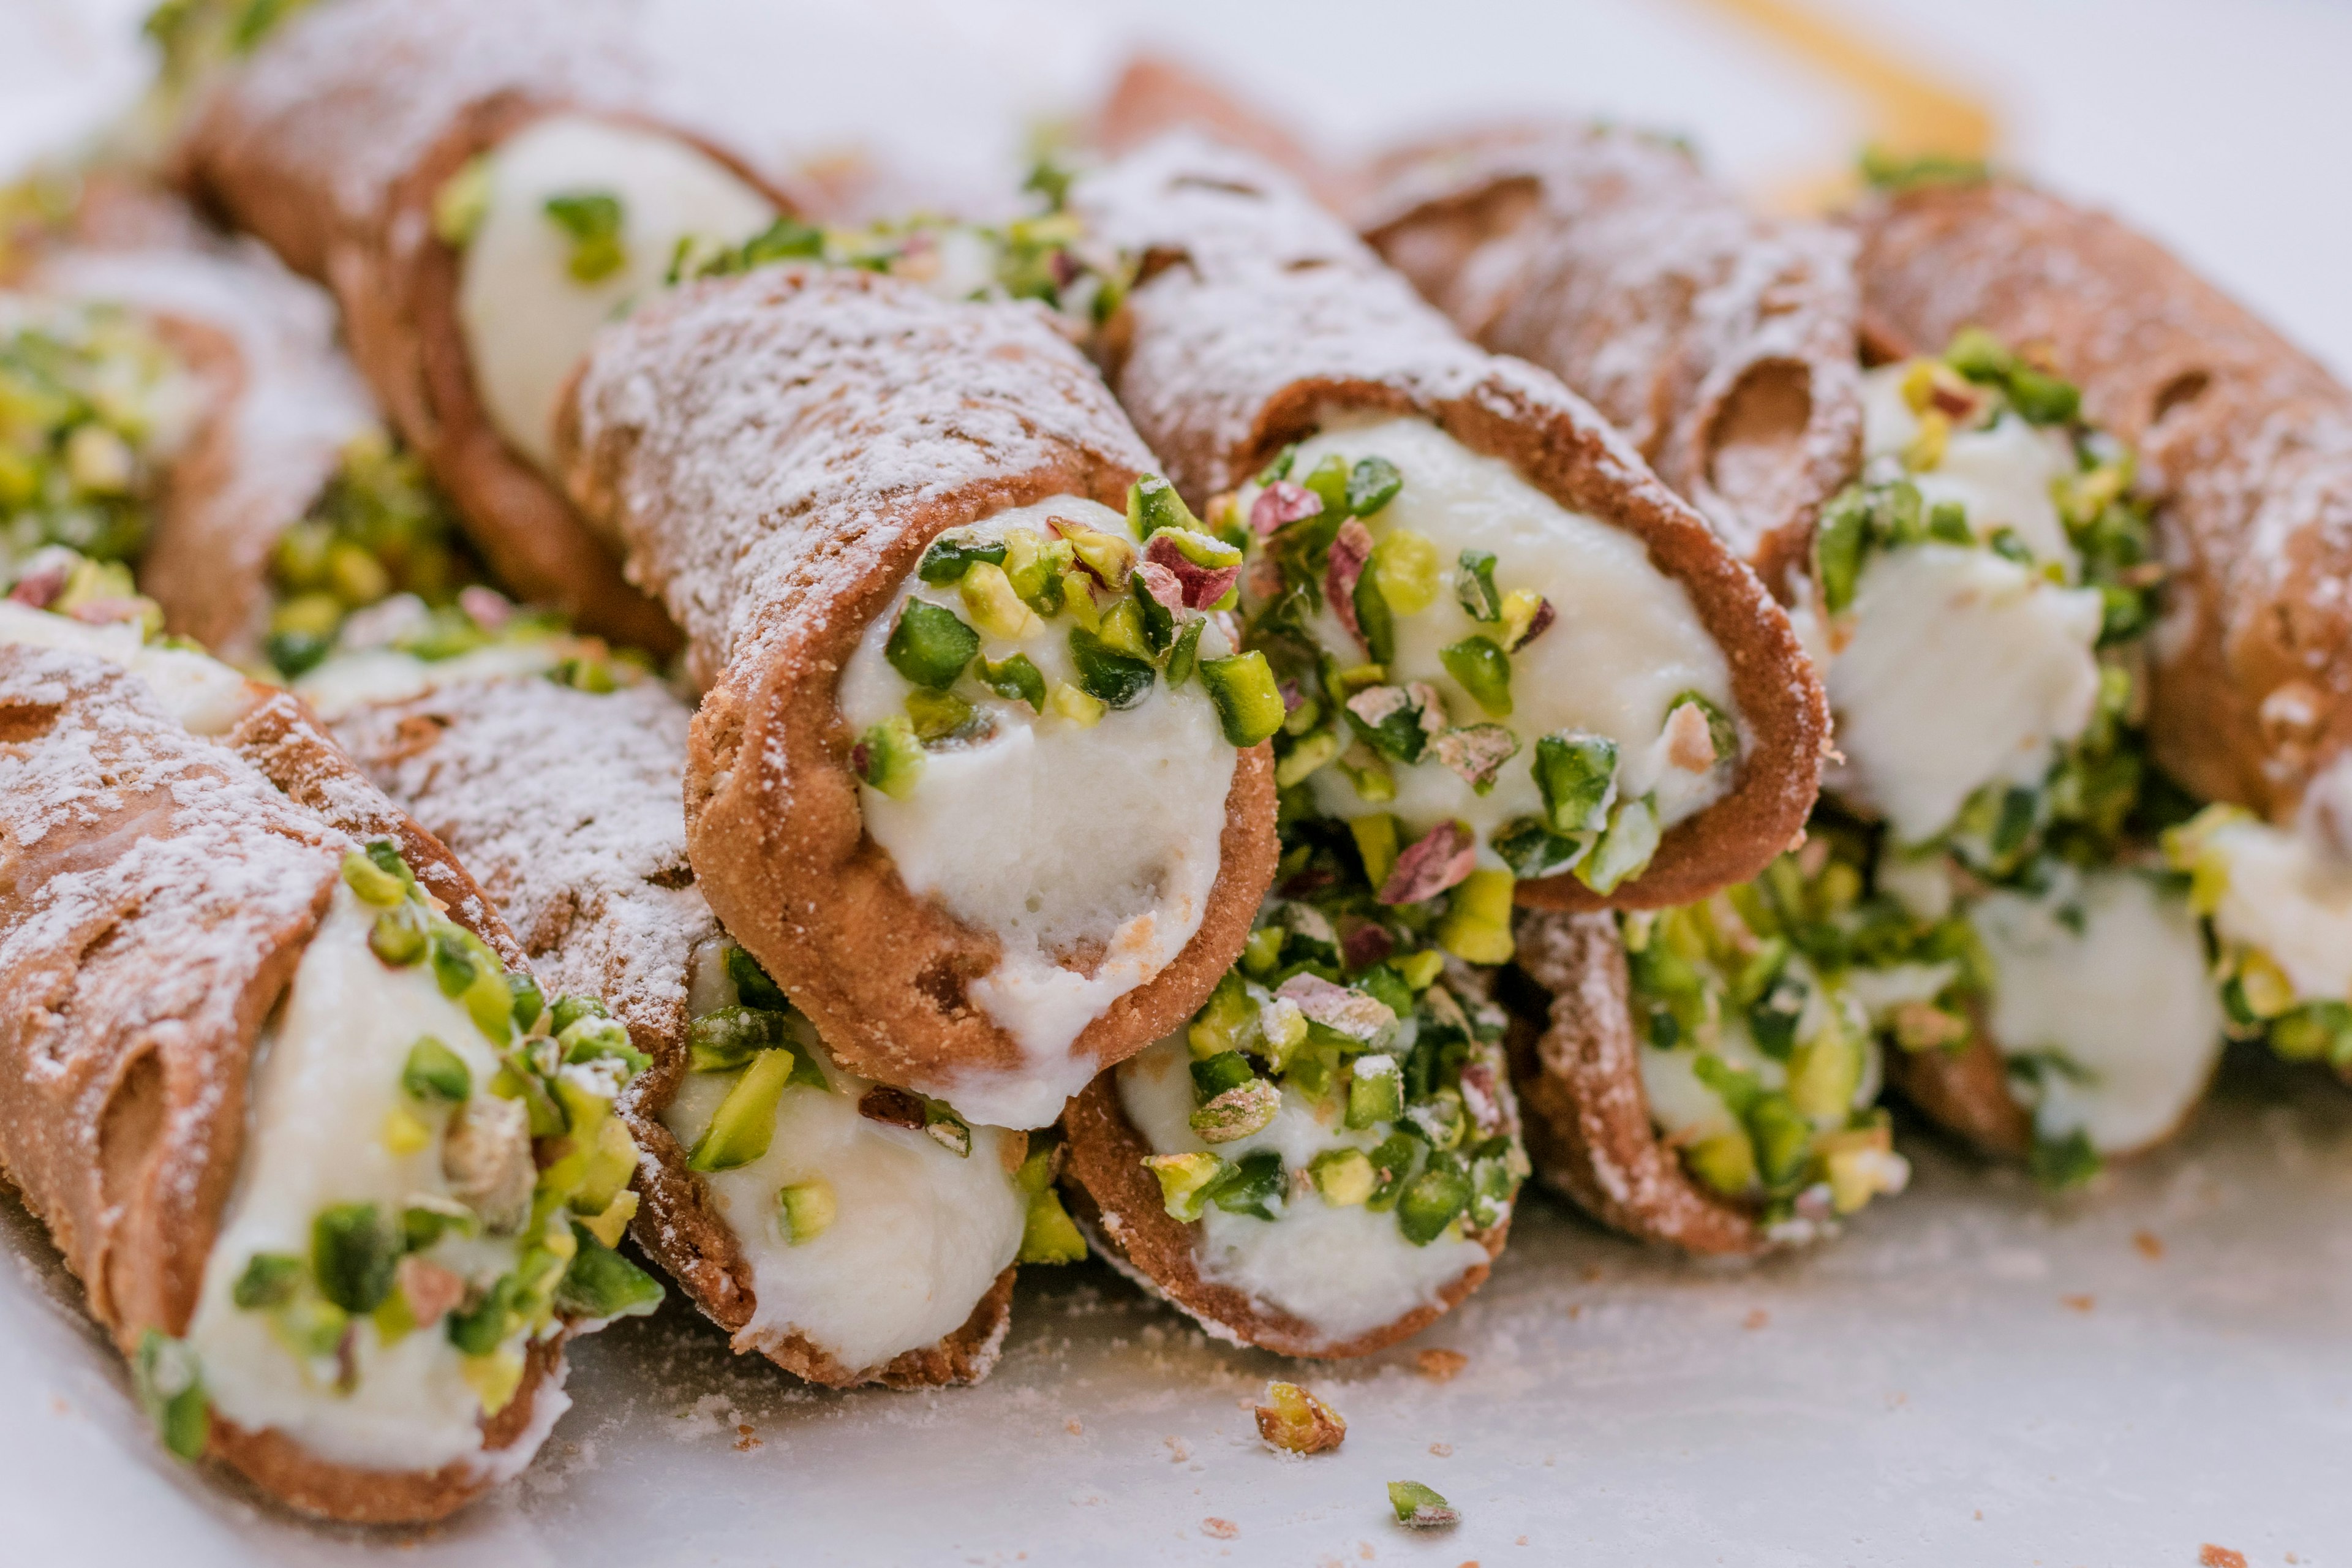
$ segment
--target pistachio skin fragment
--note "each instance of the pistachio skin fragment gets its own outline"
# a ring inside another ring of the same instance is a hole
[[[1276,1449],[1305,1456],[1337,1450],[1344,1439],[1348,1425],[1336,1410],[1300,1384],[1276,1380],[1268,1382],[1264,1402],[1255,1407],[1255,1415],[1261,1438]]]
[[[1422,1530],[1449,1527],[1459,1522],[1459,1513],[1435,1490],[1419,1482],[1405,1480],[1388,1483],[1387,1490],[1391,1507],[1399,1522],[1412,1529]]]

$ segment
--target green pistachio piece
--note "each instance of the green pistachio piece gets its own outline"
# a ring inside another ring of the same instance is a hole
[[[832,1184],[821,1177],[783,1186],[777,1194],[778,1219],[789,1246],[798,1246],[816,1238],[829,1229],[838,1215],[837,1198]]]
[[[757,1160],[767,1152],[774,1131],[776,1107],[794,1068],[794,1053],[780,1049],[762,1051],[754,1056],[715,1111],[711,1123],[688,1152],[688,1169],[708,1173],[735,1168]]]
[[[666,1296],[660,1283],[599,1240],[576,1220],[569,1226],[576,1250],[551,1295],[555,1309],[568,1318],[594,1321],[651,1314]]]
[[[1007,547],[1002,541],[982,542],[960,530],[940,535],[925,552],[918,567],[918,576],[926,584],[941,584],[958,582],[973,563],[982,562],[1002,566],[1006,558]]]
[[[166,1449],[180,1459],[192,1462],[203,1457],[209,1441],[210,1408],[196,1353],[183,1342],[151,1328],[142,1334],[132,1365],[134,1384],[141,1405],[146,1411]]]
[[[767,1009],[736,1005],[718,1009],[692,1021],[688,1026],[689,1069],[698,1072],[734,1071],[749,1065],[754,1054],[783,1045],[786,1015]]]
[[[1146,647],[1154,658],[1163,655],[1173,646],[1178,629],[1174,612],[1151,595],[1145,577],[1139,574],[1130,579],[1129,595],[1137,613]]]
[[[1619,805],[1594,849],[1575,867],[1575,876],[1596,893],[1606,896],[1646,868],[1663,836],[1657,814],[1649,796]]]
[[[515,1027],[520,1032],[529,1033],[538,1025],[546,1010],[546,1002],[543,993],[534,978],[524,973],[511,972],[506,976],[511,1000],[511,1013]]]
[[[1838,494],[1822,512],[1814,542],[1814,581],[1822,595],[1823,608],[1832,616],[1842,614],[1852,605],[1863,563],[1869,508],[1858,484]]]
[[[908,600],[885,645],[885,658],[900,675],[919,688],[944,690],[957,679],[980,650],[981,636],[952,611],[919,599]]]
[[[341,874],[344,880],[362,901],[382,908],[391,908],[406,900],[407,884],[398,875],[385,871],[362,851],[356,849],[345,852],[341,861]]]
[[[1196,1109],[1188,1120],[1193,1132],[1208,1143],[1231,1142],[1255,1134],[1270,1124],[1281,1108],[1281,1092],[1272,1082],[1253,1077],[1248,1081],[1223,1091]]]
[[[1197,1152],[1175,1154],[1146,1156],[1142,1162],[1160,1183],[1165,1210],[1172,1218],[1188,1223],[1201,1218],[1209,1188],[1225,1170],[1225,1163],[1212,1152]]]
[[[329,1206],[314,1217],[311,1238],[311,1268],[322,1296],[347,1312],[359,1315],[373,1311],[392,1290],[395,1266],[404,1248],[404,1237],[373,1203],[352,1203]]]
[[[415,963],[425,956],[429,942],[423,910],[414,903],[405,902],[379,913],[372,924],[369,938],[370,950],[386,965],[397,968]]]
[[[1969,522],[1965,507],[1958,501],[1941,500],[1934,503],[1928,510],[1927,536],[1938,542],[1961,545],[1975,543],[1975,536]]]
[[[1065,1264],[1082,1261],[1087,1253],[1086,1240],[1066,1211],[1057,1192],[1050,1185],[1030,1195],[1018,1261],[1024,1264]]]
[[[788,1012],[791,1005],[788,997],[752,954],[739,944],[730,943],[725,952],[723,961],[725,973],[736,989],[739,1000],[744,1005],[777,1012]]]
[[[1177,635],[1166,659],[1164,673],[1171,690],[1178,689],[1195,673],[1199,665],[1199,646],[1207,623],[1204,619],[1195,618],[1187,622]]]
[[[1489,625],[1498,624],[1502,621],[1501,596],[1493,579],[1496,558],[1493,552],[1465,548],[1459,554],[1455,582],[1456,600],[1472,620]]]
[[[405,1249],[410,1252],[428,1251],[446,1233],[470,1237],[479,1233],[478,1218],[470,1208],[456,1200],[421,1195],[411,1200],[402,1214],[402,1231]]]
[[[515,1273],[501,1276],[472,1305],[449,1313],[445,1320],[446,1335],[454,1346],[465,1355],[487,1355],[496,1351],[512,1331],[521,1285]]]
[[[1697,708],[1706,721],[1710,742],[1717,762],[1735,757],[1739,747],[1736,724],[1721,708],[1704,695],[1695,690],[1686,690],[1675,697],[1668,706],[1666,719],[1671,722],[1676,711],[1686,705]]]
[[[1188,1041],[1197,1069],[1210,1059],[1242,1061],[1236,1052],[1250,1041],[1259,1009],[1240,975],[1228,970],[1188,1027]],[[1243,1079],[1218,1083],[1212,1095]],[[1197,1090],[1202,1083],[1196,1069],[1195,1081]]]
[[[1076,554],[1067,541],[1048,538],[1031,529],[1015,527],[1005,531],[1006,557],[1002,564],[1014,590],[1024,602],[1041,616],[1052,616],[1065,607],[1066,590],[1062,575],[1072,567]]]
[[[487,153],[469,158],[436,193],[432,212],[435,236],[451,248],[461,249],[469,244],[489,207],[492,193],[491,163]]]
[[[464,1058],[439,1039],[424,1035],[412,1045],[400,1079],[404,1091],[413,1099],[455,1103],[468,1100],[472,1091],[472,1072]]]
[[[445,925],[433,930],[430,936],[430,958],[436,983],[443,995],[453,1000],[462,997],[477,979],[477,967],[475,954],[466,933],[457,928]]]
[[[1767,1187],[1781,1188],[1796,1181],[1802,1173],[1811,1152],[1813,1132],[1812,1125],[1784,1093],[1768,1093],[1758,1100],[1746,1118],[1754,1142],[1759,1176]]]
[[[1190,1063],[1196,1105],[1204,1106],[1230,1089],[1248,1084],[1255,1079],[1255,1074],[1246,1058],[1234,1050],[1228,1049]]]
[[[1286,712],[1280,690],[1263,652],[1254,651],[1202,662],[1201,676],[1217,710],[1225,739],[1238,748],[1248,748],[1272,736],[1281,726]]]
[[[1347,493],[1349,467],[1346,459],[1336,454],[1327,454],[1300,482],[1321,501],[1323,515],[1343,521],[1349,514]]]
[[[1457,1158],[1433,1155],[1427,1167],[1406,1184],[1396,1204],[1399,1228],[1409,1242],[1423,1247],[1437,1238],[1468,1206],[1474,1194],[1471,1182]]]
[[[585,994],[568,994],[556,999],[550,1010],[549,1027],[551,1033],[559,1036],[583,1018],[607,1018],[611,1016],[609,1010],[600,998]]]
[[[588,1017],[578,1019],[554,1037],[562,1049],[562,1061],[569,1065],[607,1058],[623,1064],[625,1079],[633,1079],[651,1065],[651,1058],[635,1047],[625,1026],[614,1019]]]
[[[1441,649],[1440,659],[1448,672],[1489,715],[1499,718],[1510,716],[1513,707],[1510,688],[1512,671],[1509,658],[1497,644],[1484,636],[1475,635]]]
[[[1379,665],[1392,663],[1395,654],[1395,615],[1374,574],[1368,569],[1359,575],[1350,595],[1350,606],[1370,658]]]
[[[462,995],[462,1003],[482,1034],[494,1045],[504,1046],[514,1034],[514,997],[504,973],[488,954],[483,954],[472,979]]]
[[[1943,357],[1945,363],[1968,380],[1995,384],[2007,378],[2015,363],[2014,356],[1995,334],[1979,325],[1963,327],[1952,339]]]
[[[1309,1163],[1308,1174],[1327,1205],[1338,1207],[1353,1206],[1366,1203],[1378,1184],[1378,1174],[1368,1153],[1351,1146],[1320,1152]]]
[[[1443,1086],[1405,1111],[1407,1121],[1434,1150],[1446,1151],[1458,1147],[1469,1130],[1465,1104],[1458,1089]]]
[[[1178,528],[1198,532],[1200,523],[1168,480],[1158,475],[1144,475],[1130,486],[1127,501],[1128,521],[1138,541],[1147,541],[1162,528]]]
[[[2083,1128],[2077,1127],[2061,1138],[2050,1139],[2037,1135],[2028,1160],[2029,1173],[2045,1191],[2061,1192],[2084,1185],[2098,1173],[2105,1162]]]
[[[2071,424],[2080,413],[2080,390],[2071,383],[2021,363],[2012,364],[2005,384],[2012,407],[2030,423],[2042,426]]]
[[[1396,1205],[1412,1173],[1414,1163],[1424,1146],[1418,1138],[1400,1130],[1382,1141],[1370,1153],[1378,1182],[1371,1194],[1366,1201],[1366,1207],[1375,1212],[1386,1212]]]
[[[1439,1493],[1418,1482],[1407,1480],[1389,1483],[1387,1489],[1391,1503],[1399,1522],[1413,1529],[1429,1529],[1451,1526],[1458,1522],[1460,1515]]]
[[[1135,707],[1149,695],[1158,672],[1147,652],[1119,651],[1105,637],[1078,628],[1069,633],[1069,645],[1082,690],[1116,710]],[[1121,602],[1120,610],[1133,610],[1132,600]],[[1114,617],[1107,614],[1104,624],[1108,627]],[[1142,647],[1139,629],[1138,647]]]
[[[1358,461],[1349,471],[1342,500],[1346,510],[1358,517],[1369,517],[1378,512],[1390,503],[1401,490],[1403,481],[1401,472],[1387,458],[1370,457]]]
[[[938,744],[956,738],[975,728],[976,712],[971,703],[957,692],[917,689],[908,694],[906,703],[907,715],[916,739],[926,745]]]
[[[1403,1085],[1398,1060],[1387,1054],[1370,1054],[1358,1058],[1353,1065],[1344,1124],[1351,1129],[1367,1129],[1397,1120],[1403,1112]]]
[[[308,1274],[308,1265],[300,1258],[288,1254],[255,1253],[231,1289],[234,1306],[245,1310],[276,1308],[290,1302],[299,1292]]]
[[[1273,1150],[1256,1150],[1226,1167],[1204,1191],[1206,1201],[1226,1211],[1270,1221],[1276,1216],[1271,1205],[1279,1200],[1286,1184],[1280,1155]]]
[[[1517,880],[1533,880],[1570,870],[1589,849],[1595,836],[1588,832],[1564,836],[1553,833],[1541,818],[1531,816],[1513,821],[1491,837],[1490,845],[1510,868]]]
[[[1285,446],[1256,477],[1255,482],[1260,486],[1266,486],[1288,478],[1292,471],[1297,453],[1297,444],[1292,443]]]
[[[607,191],[579,191],[556,194],[547,198],[542,208],[548,218],[571,238],[572,247],[566,268],[574,280],[583,284],[593,284],[621,270],[626,265],[626,253],[622,242],[624,214],[620,197]]]
[[[1594,819],[1607,799],[1617,771],[1619,751],[1610,739],[1585,731],[1563,731],[1538,739],[1532,769],[1546,808],[1546,824],[1553,833],[1565,836],[1590,830],[1601,825]]]
[[[1046,704],[1047,685],[1042,672],[1025,654],[1016,653],[1003,661],[981,660],[982,683],[998,697],[1027,703],[1035,713],[1043,714]]]
[[[1735,1128],[1687,1144],[1682,1152],[1685,1164],[1697,1180],[1724,1196],[1739,1197],[1748,1193],[1756,1184],[1758,1173],[1753,1142],[1744,1130]]]
[[[852,764],[862,782],[893,801],[909,798],[919,781],[924,763],[923,748],[908,718],[896,714],[887,721],[868,728],[852,750]]]

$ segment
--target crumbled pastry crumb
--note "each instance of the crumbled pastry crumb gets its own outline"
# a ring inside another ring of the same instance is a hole
[[[1762,1308],[1752,1309],[1745,1317],[1742,1325],[1744,1329],[1750,1331],[1759,1330],[1767,1326],[1769,1321],[1769,1312]]]
[[[2063,1295],[2060,1299],[2062,1304],[2070,1310],[2079,1312],[2087,1313],[2093,1310],[2095,1303],[2095,1299],[2092,1294]]]
[[[1236,1538],[1240,1532],[1237,1524],[1231,1521],[1215,1517],[1208,1517],[1203,1520],[1202,1525],[1202,1533],[1215,1539],[1229,1540]]]
[[[1464,1352],[1449,1349],[1430,1348],[1420,1351],[1416,1357],[1416,1366],[1421,1374],[1435,1382],[1444,1383],[1451,1381],[1466,1364],[1468,1358]]]
[[[1065,1424],[1065,1429],[1071,1436],[1083,1436],[1084,1430],[1082,1423],[1078,1418],[1074,1416],[1067,1419]]]
[[[739,1424],[736,1428],[737,1439],[733,1446],[736,1452],[749,1452],[762,1447],[761,1441],[756,1435],[755,1428],[748,1424]]]
[[[1439,1441],[1432,1443],[1429,1447],[1429,1451],[1433,1457],[1449,1458],[1454,1454],[1454,1447],[1450,1443]]]
[[[1279,1450],[1304,1457],[1338,1448],[1346,1436],[1347,1423],[1336,1410],[1301,1385],[1276,1380],[1266,1384],[1265,1402],[1254,1409],[1257,1429],[1264,1441]]]
[[[2200,1546],[2198,1561],[2200,1568],[2247,1568],[2247,1561],[2243,1554],[2237,1551],[2208,1542]]]
[[[2152,1232],[2143,1229],[2135,1232],[2132,1239],[2134,1247],[2144,1258],[2152,1262],[2161,1260],[2165,1253],[2164,1242]]]
[[[1171,1462],[1180,1463],[1187,1462],[1191,1458],[1188,1447],[1181,1436],[1171,1435],[1162,1439],[1171,1453]]]

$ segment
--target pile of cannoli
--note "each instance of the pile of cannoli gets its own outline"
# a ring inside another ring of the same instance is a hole
[[[1363,1356],[1429,1326],[1487,1279],[1530,1177],[1619,1232],[1697,1255],[1814,1247],[1907,1184],[1889,1105],[2063,1189],[2179,1130],[2231,1040],[2352,1071],[2352,394],[2271,330],[2116,220],[1983,168],[1878,162],[1876,188],[1821,221],[1756,214],[1669,138],[1565,121],[1483,125],[1343,163],[1171,63],[1139,60],[1009,216],[869,215],[665,114],[619,7],[568,0],[174,1],[155,17],[163,76],[107,154],[10,197],[0,300],[0,1172],[52,1235],[167,1448],[310,1515],[383,1524],[439,1519],[519,1472],[563,1411],[567,1342],[681,1294],[746,1354],[819,1385],[934,1386],[985,1377],[1008,1332],[1016,1269],[1098,1257],[1221,1340],[1304,1358]]]

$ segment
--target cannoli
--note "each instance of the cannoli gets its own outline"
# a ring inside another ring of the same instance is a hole
[[[1503,1047],[1505,1014],[1487,998],[1488,973],[1452,958],[1430,939],[1423,910],[1381,903],[1348,828],[1329,820],[1293,825],[1282,888],[1267,900],[1241,958],[1190,1024],[1096,1080],[1068,1109],[1066,1183],[1080,1222],[1112,1265],[1223,1340],[1293,1355],[1331,1358],[1369,1354],[1423,1328],[1482,1285],[1507,1239],[1514,1199],[1528,1167]]]
[[[597,694],[539,677],[495,677],[443,682],[425,693],[332,714],[336,734],[369,771],[481,874],[549,984],[610,997],[613,1017],[650,1063],[618,1104],[642,1153],[632,1233],[742,1352],[758,1351],[800,1376],[839,1387],[875,1380],[900,1387],[975,1381],[992,1365],[1007,1328],[1015,1261],[1063,1261],[1085,1250],[1050,1184],[1056,1150],[1045,1141],[964,1121],[947,1105],[847,1074],[749,953],[730,942],[694,883],[681,807],[689,710],[648,679]]]
[[[181,153],[191,184],[298,270],[328,283],[341,304],[353,356],[400,431],[454,502],[495,574],[525,599],[565,611],[585,630],[658,651],[676,645],[676,633],[656,606],[624,581],[616,555],[564,505],[552,468],[551,420],[564,380],[607,318],[661,284],[682,246],[698,238],[731,243],[789,222],[783,197],[727,153],[647,115],[621,7],[544,0],[488,5],[456,0],[341,0],[287,22],[205,93]]]
[[[1516,881],[1522,902],[1578,908],[1672,904],[1752,875],[1790,841],[1812,800],[1826,729],[1821,692],[1782,613],[1755,578],[1581,402],[1544,374],[1469,346],[1349,234],[1269,167],[1180,133],[1079,183],[1071,201],[1098,237],[1142,258],[1140,279],[1105,333],[1112,382],[1182,491],[1249,552],[1241,603],[1289,694],[1277,778],[1329,817],[1380,820],[1399,841],[1394,902],[1416,902],[1472,878]]]
[[[661,1288],[612,1250],[635,1152],[609,1110],[637,1065],[630,1052],[549,1026],[579,998],[547,1004],[496,914],[445,849],[369,788],[295,705],[198,653],[145,637],[153,606],[96,625],[40,608],[23,591],[0,609],[0,764],[8,812],[0,962],[16,1008],[0,1026],[0,1164],[56,1238],[97,1317],[132,1361],[136,1388],[171,1452],[222,1462],[297,1510],[362,1523],[437,1520],[522,1468],[561,1413],[565,1338],[658,1303]],[[349,827],[393,826],[362,844]]]
[[[626,545],[631,572],[665,601],[688,635],[688,669],[710,688],[695,720],[686,786],[688,840],[702,890],[724,925],[775,977],[848,1069],[940,1100],[993,1126],[1043,1127],[1092,1076],[1181,1024],[1236,956],[1274,864],[1272,764],[1265,742],[1283,711],[1264,658],[1241,652],[1215,604],[1230,584],[1230,546],[1187,531],[1181,577],[1144,538],[1167,520],[1149,455],[1086,362],[1034,306],[945,303],[908,282],[860,271],[788,267],[693,283],[606,334],[586,364],[560,434],[581,510]]]
[[[1692,502],[1777,592],[1821,508],[1852,477],[1862,425],[1853,345],[1858,307],[1848,237],[1824,223],[1762,219],[1701,172],[1685,144],[1624,128],[1540,123],[1488,130],[1401,149],[1377,163],[1356,214],[1369,242],[1475,342],[1551,370],[1624,432],[1664,482]]]
[[[2007,179],[1926,184],[1874,200],[1858,213],[1865,328],[1879,353],[1906,353],[1975,328],[2017,345],[2029,372],[2072,378],[2086,414],[2139,451],[2137,489],[2152,501],[2167,593],[2164,619],[2148,639],[2147,743],[2153,763],[2209,806],[2167,838],[2173,867],[2192,874],[2195,909],[2210,921],[2232,1033],[2266,1037],[2284,1055],[2352,1068],[2352,875],[2347,868],[2352,814],[2352,712],[2345,521],[2352,512],[2352,395],[2316,363],[2156,245],[2108,216]]]

